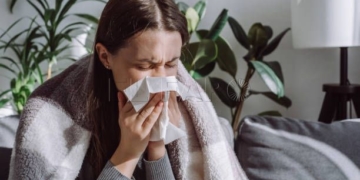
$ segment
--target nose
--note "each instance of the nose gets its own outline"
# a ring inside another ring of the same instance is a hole
[[[165,67],[163,66],[159,66],[153,70],[151,76],[154,77],[165,77],[167,76]]]

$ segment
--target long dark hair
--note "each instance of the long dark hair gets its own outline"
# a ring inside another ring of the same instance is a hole
[[[177,31],[181,35],[183,44],[187,43],[189,39],[189,35],[187,29],[187,23],[186,19],[177,7],[173,0],[109,0],[104,9],[101,15],[96,35],[94,44],[100,43],[104,45],[110,53],[115,54],[121,48],[125,46],[129,38],[142,31],[149,29],[156,29],[170,31]],[[120,138],[120,129],[118,123],[118,115],[119,117],[117,98],[117,91],[111,71],[105,68],[100,61],[94,45],[93,63],[93,83],[87,100],[88,110],[88,117],[93,126],[89,152],[90,157],[95,177],[99,175],[107,160],[109,160],[119,144]]]

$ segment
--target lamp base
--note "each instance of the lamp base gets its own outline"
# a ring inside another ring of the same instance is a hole
[[[321,111],[319,117],[319,121],[322,122],[326,123],[330,123],[335,120],[335,121],[347,119],[347,102],[349,101],[353,103],[354,104],[354,108],[357,116],[360,117],[360,85],[354,84],[349,85],[329,84],[324,84],[323,87],[323,91],[326,92],[325,98],[322,105]]]

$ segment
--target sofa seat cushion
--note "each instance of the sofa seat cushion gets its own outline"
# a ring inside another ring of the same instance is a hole
[[[240,126],[237,137],[235,150],[241,164],[249,178],[259,180],[263,179],[280,180],[321,180],[360,179],[360,119],[348,120],[326,124],[318,122],[278,117],[249,116],[244,118]]]

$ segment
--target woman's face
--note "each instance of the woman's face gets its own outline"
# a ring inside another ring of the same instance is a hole
[[[182,41],[180,33],[176,31],[171,32],[160,30],[146,30],[130,39],[130,40],[126,46],[120,49],[113,55],[108,52],[104,46],[98,43],[96,47],[100,59],[104,66],[112,70],[116,86],[118,90],[123,90],[137,81],[147,76],[157,77],[176,76],[177,72],[177,67],[181,53]]]

